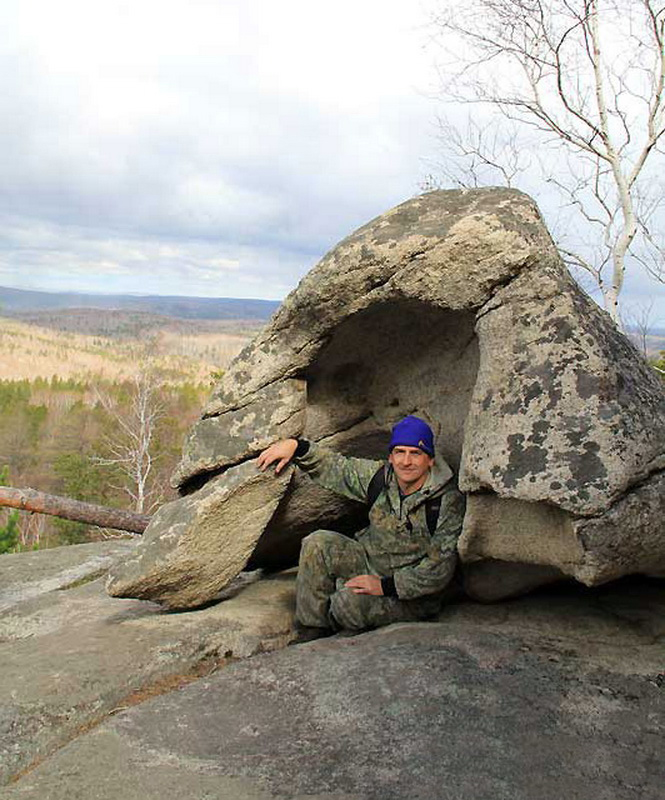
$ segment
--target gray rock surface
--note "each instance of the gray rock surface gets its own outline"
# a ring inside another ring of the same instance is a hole
[[[0,612],[4,612],[25,601],[53,591],[67,589],[105,574],[111,565],[131,553],[139,540],[122,538],[96,543],[54,548],[47,551],[26,552],[15,554],[4,554],[0,560]]]
[[[359,229],[329,252],[288,297],[272,321],[231,364],[190,436],[174,479],[190,505],[205,499],[205,482],[233,480],[240,461],[252,459],[267,443],[284,435],[303,435],[355,456],[383,457],[390,425],[407,413],[416,413],[432,423],[442,458],[459,472],[460,488],[472,495],[460,550],[463,560],[488,562],[482,582],[496,598],[501,576],[492,589],[491,573],[499,561],[551,568],[592,586],[631,572],[661,574],[665,547],[665,523],[657,502],[630,500],[645,484],[656,494],[665,474],[665,391],[637,351],[572,280],[561,261],[534,203],[522,193],[505,189],[435,192],[409,200]],[[290,485],[274,515],[242,536],[259,544],[253,563],[281,566],[297,554],[297,539],[330,517],[331,500],[321,514],[305,496],[313,487]],[[151,539],[177,550],[171,518],[165,514],[151,526]],[[147,562],[145,586],[122,590],[170,604],[169,586],[152,589]],[[357,507],[338,503],[330,526],[352,524]],[[503,526],[496,533],[484,522],[482,512],[495,504]],[[639,532],[630,518],[635,502],[640,502]],[[193,594],[176,602],[195,604],[206,596]],[[531,518],[535,528],[515,529],[515,523]],[[239,531],[228,528],[223,537],[231,543]],[[228,554],[237,571],[242,560]]]
[[[539,587],[565,580],[564,574],[555,567],[533,564],[485,559],[474,563],[466,564],[463,573],[463,590],[465,595],[472,599],[488,602],[519,596]]]
[[[292,636],[292,620],[294,604],[292,575],[249,583],[239,594],[238,590],[253,577],[243,576],[225,590],[226,601],[196,612],[168,613],[154,603],[110,598],[105,592],[99,572],[135,545],[131,542],[111,542],[0,556],[0,599],[4,602],[0,625],[0,782],[48,755],[57,747],[117,709],[130,705],[153,693],[175,688],[233,658],[242,658],[286,644]]]
[[[466,492],[489,488],[503,497],[515,497],[528,501],[545,501],[576,515],[591,516],[607,511],[626,490],[665,467],[665,393],[659,379],[626,338],[616,329],[609,317],[556,270],[526,271],[498,292],[479,314],[476,327],[481,351],[481,363],[467,422],[460,485]]]
[[[437,622],[393,626],[351,638],[335,637],[234,663],[184,688],[125,710],[69,743],[0,794],[3,799],[99,800],[267,800],[273,798],[345,800],[487,800],[662,800],[665,775],[662,747],[665,730],[664,646],[665,640],[665,595],[662,582],[631,582],[596,590],[556,590],[490,606],[462,603],[448,608]]]
[[[230,469],[222,476],[208,482],[199,493],[167,503],[159,509],[133,553],[110,571],[106,587],[109,594],[116,597],[133,597],[157,601],[170,610],[200,606],[214,599],[245,567],[259,537],[274,514],[291,478],[292,468],[285,469],[279,476],[259,472],[254,463],[246,463]]]
[[[265,386],[237,408],[228,409],[223,420],[217,416],[208,416],[199,421],[190,432],[184,451],[183,459],[179,465],[173,479],[176,484],[184,477],[240,463],[270,445],[275,438],[288,438],[299,434],[303,427],[306,398],[306,383],[302,380],[287,380]],[[218,457],[221,451],[226,455],[222,462]]]
[[[654,475],[618,501],[604,514],[594,518],[575,520],[575,535],[584,547],[584,559],[573,569],[575,577],[585,583],[611,580],[628,573],[640,573],[665,577],[665,554],[662,543],[665,532],[665,475],[661,472]]]

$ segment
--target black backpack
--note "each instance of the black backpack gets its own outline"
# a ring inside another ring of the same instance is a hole
[[[381,466],[373,476],[368,486],[367,493],[367,501],[370,510],[381,492],[385,489],[386,483],[385,467]],[[428,497],[425,503],[425,509],[427,524],[430,534],[433,535],[436,529],[442,500],[442,495],[432,497]]]

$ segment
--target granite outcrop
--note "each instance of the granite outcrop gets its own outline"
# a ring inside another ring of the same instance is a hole
[[[594,585],[634,573],[665,576],[665,395],[662,384],[635,348],[568,275],[533,200],[518,191],[497,188],[462,191],[439,191],[413,198],[360,228],[330,251],[292,292],[270,322],[230,365],[190,434],[173,480],[183,496],[155,518],[129,564],[114,566],[108,588],[113,595],[151,598],[171,608],[207,603],[246,564],[277,569],[296,563],[300,537],[319,527],[350,530],[362,524],[362,508],[332,496],[298,476],[266,476],[253,494],[251,524],[240,513],[244,485],[256,485],[252,461],[268,443],[284,436],[305,436],[350,455],[384,457],[389,427],[405,414],[414,413],[430,421],[438,442],[437,457],[451,464],[469,501],[459,549],[470,595],[492,601],[562,577]],[[196,505],[219,506],[217,525],[203,524]],[[187,592],[172,587],[172,574],[186,576]]]

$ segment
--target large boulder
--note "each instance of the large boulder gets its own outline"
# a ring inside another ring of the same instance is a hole
[[[409,412],[428,419],[437,435],[439,456],[459,471],[459,487],[470,495],[460,549],[473,595],[492,600],[567,575],[591,586],[629,573],[665,574],[664,490],[665,486],[665,392],[643,358],[569,276],[531,198],[510,189],[432,192],[406,202],[359,229],[325,256],[286,300],[271,322],[231,364],[189,437],[173,482],[186,497],[175,504],[196,505],[211,478],[222,486],[244,464],[246,480],[253,480],[248,462],[276,437],[303,435],[351,455],[383,457],[390,425]],[[351,528],[360,524],[359,507],[314,487],[307,479],[291,480],[266,524],[218,531],[221,542],[243,535],[243,554],[254,547],[253,566],[284,567],[295,562],[300,537],[318,527]],[[110,592],[168,602],[170,570],[194,565],[180,556],[169,515],[160,516],[147,530],[140,569],[116,568]],[[210,568],[229,574],[243,567],[223,548],[204,548]],[[191,572],[187,603],[207,602],[214,588]],[[195,552],[201,529],[194,514],[181,530]],[[276,491],[267,480],[260,489],[271,499]],[[161,551],[157,567],[147,553]],[[225,504],[238,502],[229,494]]]

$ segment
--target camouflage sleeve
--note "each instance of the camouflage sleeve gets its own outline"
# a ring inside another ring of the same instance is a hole
[[[457,561],[457,541],[461,532],[466,502],[465,497],[457,488],[452,485],[443,493],[438,523],[427,555],[419,563],[396,570],[393,577],[398,598],[405,600],[413,599],[442,591],[452,579]]]
[[[367,501],[367,489],[372,478],[383,462],[373,460],[348,457],[322,447],[311,441],[309,448],[305,454],[294,459],[296,464],[314,480],[318,485],[351,499],[363,502]]]

